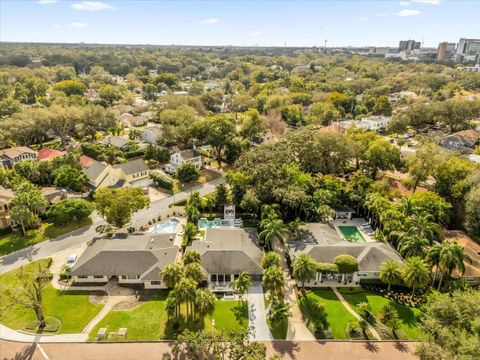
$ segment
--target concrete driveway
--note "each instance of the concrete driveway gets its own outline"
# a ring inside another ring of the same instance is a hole
[[[269,340],[273,339],[267,324],[266,314],[264,300],[264,293],[262,285],[258,282],[254,282],[247,295],[249,324],[253,328],[252,339],[255,340]]]

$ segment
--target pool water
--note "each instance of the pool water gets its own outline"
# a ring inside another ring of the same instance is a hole
[[[162,222],[152,227],[150,231],[153,233],[158,234],[165,234],[176,233],[176,228],[179,221],[177,219],[173,218],[168,221]]]
[[[339,225],[338,227],[340,231],[348,242],[365,242],[365,240],[362,235],[359,231],[357,227],[358,226],[351,225],[353,226],[345,226]]]

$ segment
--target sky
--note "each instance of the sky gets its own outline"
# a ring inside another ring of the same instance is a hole
[[[116,0],[93,1],[39,0],[0,0],[0,41],[21,42],[103,43],[110,44],[207,45],[266,46],[324,46],[327,40],[327,46],[397,46],[399,41],[411,39],[423,42],[423,46],[436,47],[441,41],[458,42],[459,37],[480,38],[480,0],[416,0],[394,1],[387,0],[367,1],[358,0],[328,1],[253,1],[198,1]]]

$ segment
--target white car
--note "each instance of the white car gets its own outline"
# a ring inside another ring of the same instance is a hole
[[[66,263],[66,266],[70,267],[74,267],[73,266],[76,262],[78,258],[78,256],[77,254],[73,254],[69,256]]]

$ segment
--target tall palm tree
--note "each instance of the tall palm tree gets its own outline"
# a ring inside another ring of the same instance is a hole
[[[447,243],[447,245],[443,247],[440,252],[440,266],[442,270],[442,276],[439,282],[438,289],[440,289],[443,278],[443,274],[446,274],[449,278],[454,270],[458,270],[462,275],[465,271],[465,261],[471,262],[471,258],[464,253],[464,248],[455,241],[451,243]]]
[[[264,256],[263,260],[262,261],[262,268],[265,270],[273,266],[278,266],[279,268],[281,264],[280,261],[280,257],[277,253],[273,252],[267,252]]]
[[[194,280],[197,284],[202,282],[205,278],[204,272],[203,271],[199,263],[193,262],[185,266],[185,270],[184,273],[187,278]]]
[[[293,274],[296,280],[300,281],[302,289],[303,291],[305,282],[314,279],[317,272],[317,263],[307,254],[301,254],[294,260],[293,265]]]
[[[193,308],[191,305],[195,299],[195,291],[197,287],[197,283],[193,280],[185,277],[178,281],[175,287],[175,294],[178,304],[186,303],[186,315],[188,319],[189,313],[189,308]]]
[[[269,292],[273,300],[274,299],[279,298],[285,281],[283,271],[280,267],[276,266],[272,266],[267,269],[264,272],[262,280],[262,284],[264,289]]]
[[[424,238],[406,233],[401,237],[400,242],[399,251],[402,256],[407,257],[417,256],[420,257],[424,257],[424,256],[429,244],[428,240]]]
[[[272,218],[265,219],[262,223],[263,231],[259,235],[260,240],[263,241],[267,248],[272,249],[274,241],[277,240],[284,243],[288,235],[288,230],[284,226],[283,220],[270,217]]]
[[[424,262],[421,258],[417,256],[413,256],[406,259],[401,271],[402,280],[404,281],[406,285],[412,288],[412,294],[414,294],[416,289],[425,287],[429,281],[429,272],[428,268]]]
[[[183,267],[178,264],[174,263],[170,264],[168,264],[163,270],[161,273],[164,282],[167,284],[168,288],[173,289],[181,278],[183,277],[184,271]]]
[[[216,298],[212,291],[208,289],[199,289],[195,292],[194,303],[195,307],[196,315],[200,318],[212,313],[214,312]]]
[[[240,273],[237,279],[235,279],[232,285],[232,289],[238,294],[241,299],[243,298],[243,294],[244,296],[252,286],[252,280],[250,276],[245,272],[241,272],[243,273]]]
[[[442,229],[442,227],[438,224],[433,221],[434,219],[432,215],[423,211],[422,213],[418,214],[415,213],[411,216],[409,218],[407,222],[407,229],[410,234],[414,234],[420,237],[428,240],[430,244],[437,238],[439,237]]]
[[[185,252],[185,253],[183,261],[184,265],[186,266],[191,263],[200,263],[201,261],[200,253],[195,249],[190,249]]]
[[[393,261],[394,260],[390,260],[383,263],[380,270],[380,277],[383,282],[388,284],[388,290],[390,290],[391,285],[396,284],[398,284],[401,280],[401,276],[400,267],[397,262]]]
[[[302,234],[302,230],[301,226],[305,224],[298,218],[296,218],[296,219],[290,222],[287,227],[290,234],[290,236],[289,238],[293,240],[299,240]]]
[[[437,277],[437,274],[441,272],[440,263],[440,254],[443,247],[448,244],[445,240],[441,243],[437,243],[439,242],[434,243],[428,250],[425,259],[427,264],[429,265],[431,274],[432,274],[432,286],[435,282]]]

